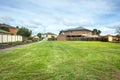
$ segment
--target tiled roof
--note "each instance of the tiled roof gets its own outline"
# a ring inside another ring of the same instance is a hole
[[[5,24],[3,24],[5,23],[1,24],[0,22],[0,27],[5,27],[12,28],[16,28],[12,26],[11,25]]]
[[[50,34],[51,35],[56,35],[56,34],[49,32],[44,34],[46,34],[46,35]]]
[[[70,31],[77,31],[82,30],[80,31],[84,30],[87,31],[91,31],[91,30],[81,27],[76,27],[78,28],[74,28],[63,30],[62,29],[63,32]]]

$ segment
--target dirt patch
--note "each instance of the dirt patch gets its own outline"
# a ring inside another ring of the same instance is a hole
[[[120,80],[120,71],[117,71],[115,75],[115,80]]]

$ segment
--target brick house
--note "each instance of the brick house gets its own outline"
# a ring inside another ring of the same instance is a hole
[[[0,28],[4,28],[4,27],[8,28],[8,30],[11,34],[16,35],[18,31],[18,28],[5,24],[0,24]]]
[[[98,35],[92,35],[92,31],[88,29],[81,27],[76,27],[78,28],[74,28],[60,31],[60,33],[58,37],[57,36],[57,40],[65,41],[68,40],[78,40],[82,37],[98,37]]]

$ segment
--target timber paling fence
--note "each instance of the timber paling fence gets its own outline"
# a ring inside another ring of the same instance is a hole
[[[22,36],[16,35],[11,35],[7,34],[9,35],[5,34],[0,34],[0,49],[5,49],[3,48],[11,47],[17,45],[16,42],[18,43],[23,41],[23,40]]]
[[[15,42],[20,41],[22,41],[23,40],[22,36],[18,35],[12,35],[0,34],[0,44],[7,43]]]

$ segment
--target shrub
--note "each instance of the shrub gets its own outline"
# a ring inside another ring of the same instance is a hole
[[[104,42],[108,42],[108,37],[102,36],[100,37],[100,41]]]
[[[23,44],[23,42],[21,41],[17,41],[16,44],[19,45]]]
[[[27,43],[32,43],[32,40],[27,40]]]
[[[75,38],[69,37],[68,40],[73,41],[99,41],[101,39],[98,37],[73,37]]]
[[[55,38],[48,38],[48,41],[54,41],[58,39]]]
[[[23,40],[23,43],[31,43],[33,41],[31,40]]]
[[[36,38],[31,40],[33,41],[31,42],[36,42],[40,40]]]

